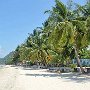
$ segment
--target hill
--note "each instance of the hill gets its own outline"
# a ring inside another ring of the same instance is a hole
[[[5,64],[4,58],[0,58],[0,64]]]
[[[11,52],[3,58],[6,64],[11,64],[14,52],[13,50],[12,52]]]

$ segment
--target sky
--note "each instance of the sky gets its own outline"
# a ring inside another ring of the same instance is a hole
[[[49,10],[55,5],[54,0],[0,0],[0,58],[4,57],[5,56],[10,52],[14,50],[15,50],[16,47],[25,41],[28,35],[28,33],[32,33],[35,28],[38,27],[42,26],[42,24],[48,17],[48,15],[43,13],[45,12],[43,11]],[[82,4],[84,4],[85,0],[73,0],[76,2]],[[65,3],[68,1],[66,0],[60,0],[64,3]]]

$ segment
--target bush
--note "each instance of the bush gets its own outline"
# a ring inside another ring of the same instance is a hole
[[[70,64],[69,67],[71,67],[73,69],[78,65],[74,64]]]

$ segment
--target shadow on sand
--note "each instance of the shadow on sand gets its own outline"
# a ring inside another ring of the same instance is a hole
[[[37,68],[23,68],[23,70],[40,70]]]
[[[90,82],[90,75],[84,75],[71,73],[67,73],[57,74],[52,73],[50,74],[30,74],[28,73],[24,75],[29,76],[40,77],[40,76],[48,78],[46,77],[50,78],[48,77],[57,77],[58,79],[62,79],[61,78],[65,80],[65,82],[70,82],[68,81],[72,82],[71,81],[78,83],[85,83]]]
[[[69,81],[73,81],[77,83],[83,83],[81,82],[87,83],[85,82],[90,82],[90,75],[86,74],[73,73],[65,73],[64,75],[64,73],[60,75],[60,77],[65,79]]]
[[[40,76],[47,77],[60,77],[60,75],[58,74],[26,74],[24,75],[29,76],[40,77]]]
[[[74,73],[59,73],[61,74],[55,73],[51,73],[49,71],[47,75],[47,72],[46,74],[47,70],[42,71],[44,70],[40,71],[40,73],[34,74],[28,73],[24,74],[27,76],[38,77],[43,77],[48,78],[52,77],[55,78],[55,77],[59,79],[61,79],[61,78],[65,80],[65,82],[70,82],[68,81],[72,82],[71,81],[78,83],[85,83],[90,82],[90,74],[86,74]],[[23,70],[38,70],[40,69],[32,68],[23,68]],[[44,74],[42,73],[45,72]]]

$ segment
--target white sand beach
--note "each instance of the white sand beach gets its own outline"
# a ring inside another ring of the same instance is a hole
[[[42,69],[36,70],[28,68],[24,69],[20,67],[16,67],[6,66],[2,69],[0,69],[0,90],[90,90],[90,76],[88,75],[74,75],[71,73],[67,73],[59,74],[47,72],[45,69]]]

